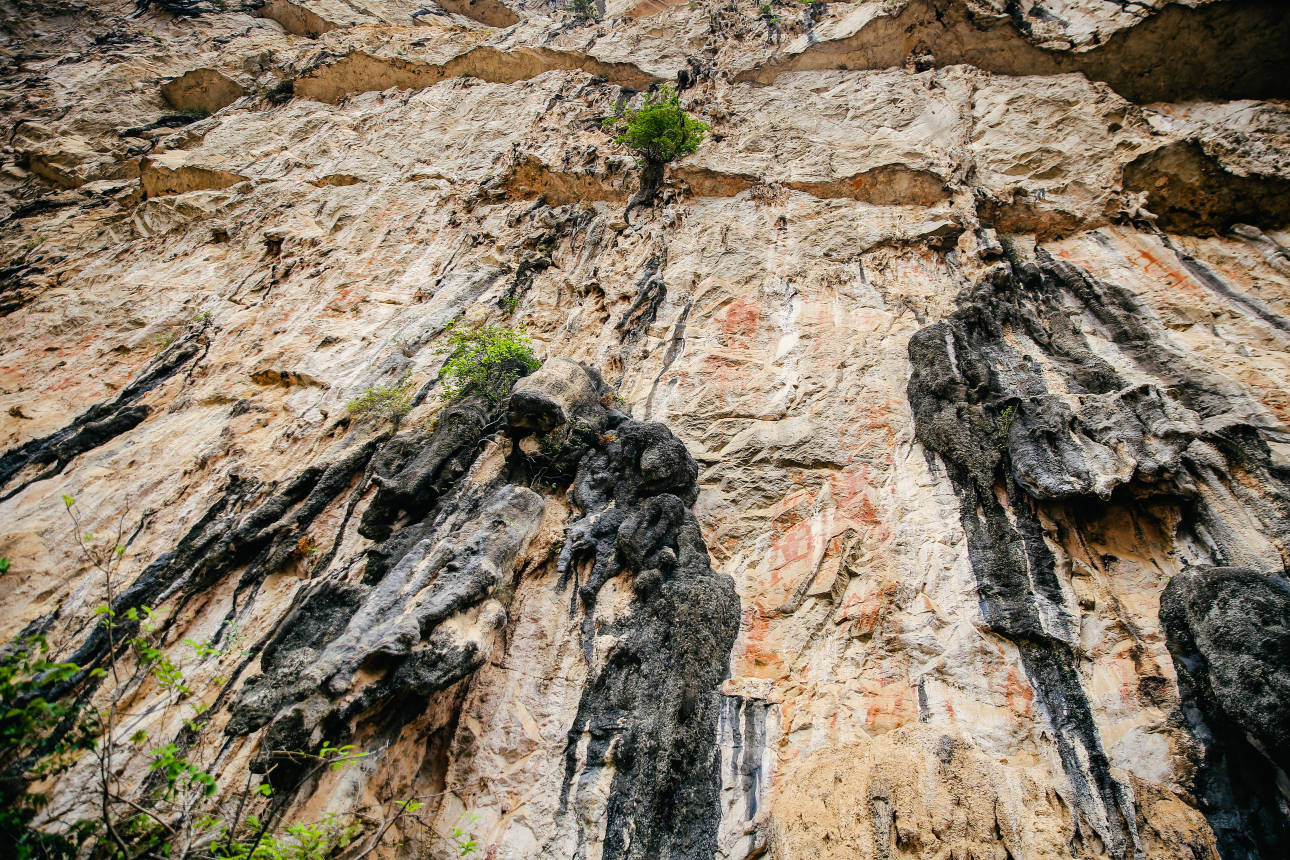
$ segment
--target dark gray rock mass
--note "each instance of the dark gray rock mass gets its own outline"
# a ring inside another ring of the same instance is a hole
[[[445,408],[434,428],[339,442],[333,452],[282,483],[266,483],[234,476],[177,548],[155,559],[113,602],[119,618],[130,608],[178,603],[171,615],[232,575],[238,583],[228,624],[253,600],[262,580],[297,557],[318,516],[340,500],[344,509],[333,545],[313,558],[311,583],[223,687],[211,710],[229,707],[228,735],[262,733],[252,770],[267,772],[281,809],[318,763],[312,756],[324,742],[345,744],[362,725],[389,739],[480,668],[504,639],[508,607],[490,597],[515,590],[528,543],[538,530],[546,505],[539,492],[565,491],[577,511],[556,564],[572,615],[582,614],[581,633],[590,671],[568,739],[562,806],[577,802],[585,790],[597,804],[604,767],[613,771],[605,815],[604,858],[712,858],[720,819],[719,689],[741,617],[732,579],[714,572],[692,507],[697,496],[697,466],[684,445],[661,424],[634,421],[609,406],[613,395],[593,368],[558,360],[520,385],[509,402],[469,394]],[[117,624],[116,654],[103,626],[94,627],[71,658],[87,670],[49,695],[87,695],[95,683],[88,670],[117,658],[134,625],[123,620]],[[621,575],[632,598],[607,628],[592,629],[601,588]],[[128,402],[195,354],[180,349],[102,414],[127,414]],[[12,453],[16,472],[96,424],[97,412],[54,440]],[[373,543],[353,558],[336,557],[370,485],[376,485],[355,529]],[[486,479],[475,470],[488,444],[510,442],[506,465]],[[592,634],[614,637],[603,660],[592,661]],[[260,672],[236,686],[258,655]],[[184,729],[173,741],[185,749],[194,733]]]
[[[1085,826],[1092,827],[1114,858],[1139,855],[1134,808],[1128,792],[1114,779],[1078,671],[1078,608],[1067,604],[1056,571],[1055,536],[1046,533],[1044,513],[1068,504],[1086,509],[1102,500],[1155,496],[1172,499],[1184,511],[1180,539],[1217,564],[1251,564],[1283,572],[1290,563],[1290,473],[1270,457],[1268,440],[1286,441],[1286,430],[1231,384],[1174,349],[1155,317],[1129,291],[1101,281],[1039,250],[1035,262],[1003,264],[962,296],[950,318],[920,330],[908,344],[912,370],[908,391],[918,441],[942,463],[957,493],[983,618],[991,630],[1015,642],[1037,695],[1053,725],[1057,746]],[[1206,810],[1212,820],[1268,806],[1277,791],[1274,780],[1250,773],[1251,784],[1241,797],[1228,792],[1228,808]],[[1133,370],[1127,379],[1102,356],[1118,354]]]
[[[1290,587],[1285,580],[1246,569],[1223,567],[1193,567],[1174,577],[1162,593],[1160,616],[1178,675],[1188,727],[1203,742],[1203,759],[1197,790],[1225,860],[1246,860],[1290,856],[1290,825],[1285,799],[1260,788],[1284,779],[1290,768]]]
[[[739,603],[731,577],[713,572],[699,525],[690,507],[697,496],[697,466],[683,444],[662,425],[628,420],[612,415],[605,420],[610,442],[583,457],[570,497],[584,514],[569,527],[558,564],[563,581],[572,578],[582,605],[584,652],[591,661],[591,636],[611,634],[616,641],[583,692],[567,746],[562,806],[576,805],[579,793],[597,791],[605,764],[613,766],[603,848],[603,858],[711,858],[716,848],[721,780],[716,730],[721,708],[719,689],[739,625]],[[626,570],[633,594],[628,610],[606,630],[591,629],[595,601],[605,582]],[[579,584],[578,571],[586,567],[587,579]]]

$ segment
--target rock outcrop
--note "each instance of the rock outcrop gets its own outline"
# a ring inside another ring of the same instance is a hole
[[[0,751],[3,836],[50,850],[108,808],[133,817],[102,848],[134,856],[150,838],[191,859],[252,816],[269,840],[295,824],[355,830],[336,857],[677,858],[935,857],[1270,860],[1289,853],[1290,361],[1290,19],[1273,0],[899,0],[849,3],[485,0],[275,0],[239,7],[194,0],[100,0],[67,6],[26,0],[0,8],[0,320],[0,656],[7,668],[39,636],[70,668],[0,676],[0,715],[49,701],[60,721]],[[653,170],[657,194],[604,122],[666,82],[712,131],[695,153]],[[537,359],[506,364],[506,386],[441,397],[450,342],[466,327],[523,331]]]

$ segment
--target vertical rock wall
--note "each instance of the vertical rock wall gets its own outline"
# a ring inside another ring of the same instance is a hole
[[[228,815],[251,784],[256,814],[276,824],[355,815],[363,834],[341,856],[456,857],[467,833],[487,858],[1282,858],[1290,845],[1286,671],[1290,557],[1290,115],[1285,106],[1290,21],[1275,2],[913,0],[883,3],[605,3],[593,19],[548,3],[279,0],[255,8],[187,2],[2,5],[0,204],[0,557],[7,558],[0,636],[11,645],[38,633],[80,669],[44,690],[59,701],[117,702],[149,744],[120,744],[113,765],[131,802],[151,797],[150,745],[172,744],[218,778],[209,809]],[[664,81],[713,129],[698,153],[668,166],[656,201],[630,209],[640,170],[603,129],[603,118]],[[543,363],[504,397],[440,398],[446,326],[456,320],[525,329]],[[50,800],[35,824],[52,832],[94,812],[95,755],[37,786]],[[185,700],[138,668],[126,638],[149,630],[193,690]],[[397,424],[345,409],[363,391],[407,380],[410,411]],[[110,582],[80,549],[86,531],[124,546]],[[309,757],[340,746],[360,757],[333,771]],[[95,614],[111,597],[117,628]],[[410,797],[418,814],[388,819]]]

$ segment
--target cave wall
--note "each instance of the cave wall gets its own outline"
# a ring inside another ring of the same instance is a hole
[[[1285,106],[1286,18],[1273,3],[941,0],[812,4],[617,2],[583,23],[548,2],[421,4],[292,0],[176,16],[165,7],[102,0],[78,6],[6,3],[0,202],[0,555],[8,559],[0,638],[41,632],[87,670],[115,659],[98,617],[105,585],[81,554],[62,496],[74,497],[83,532],[125,535],[117,607],[159,606],[164,645],[210,706],[220,799],[265,774],[283,821],[380,808],[398,797],[426,796],[425,827],[401,824],[376,856],[454,856],[443,835],[466,821],[488,857],[749,857],[1274,858],[1287,854],[1285,645],[1290,539],[1290,115]],[[696,154],[669,166],[658,201],[625,213],[640,171],[601,127],[616,105],[665,80],[714,131]],[[460,316],[526,330],[544,364],[503,400],[439,398],[445,326]],[[414,406],[399,425],[347,413],[350,399],[410,375]],[[147,681],[127,691],[150,735],[196,744]],[[356,766],[305,778],[288,752],[328,742],[370,751]],[[50,819],[84,812],[87,760],[50,785]],[[110,687],[84,674],[58,691],[102,700]],[[146,757],[122,753],[123,778],[144,784]],[[196,656],[184,640],[223,643],[225,654]]]

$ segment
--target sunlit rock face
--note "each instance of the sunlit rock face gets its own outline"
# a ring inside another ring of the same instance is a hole
[[[487,858],[1271,858],[1290,856],[1286,576],[1290,571],[1290,19],[1276,2],[909,0],[809,5],[608,0],[592,19],[548,2],[272,0],[258,7],[104,1],[5,5],[0,152],[0,547],[4,642],[38,632],[78,666],[131,665],[98,615],[109,585],[78,548],[78,535],[123,536],[111,597],[118,614],[155,606],[163,651],[182,667],[210,722],[197,739],[161,687],[79,675],[49,692],[103,704],[117,695],[155,742],[187,745],[219,776],[211,804],[234,804],[250,779],[273,790],[256,808],[279,823],[359,814],[372,857],[457,857],[453,828],[466,828]],[[641,170],[602,122],[643,91],[669,81],[712,132],[696,153],[668,165],[655,200],[630,208]],[[523,329],[542,364],[502,391],[444,400],[439,375],[453,322]],[[46,785],[45,828],[94,813],[89,755]],[[345,408],[367,390],[407,382],[408,411],[397,424]],[[123,744],[120,783],[146,798],[148,750]],[[297,755],[328,745],[365,753],[351,767],[315,772]],[[373,842],[381,809],[414,796],[424,805]]]

